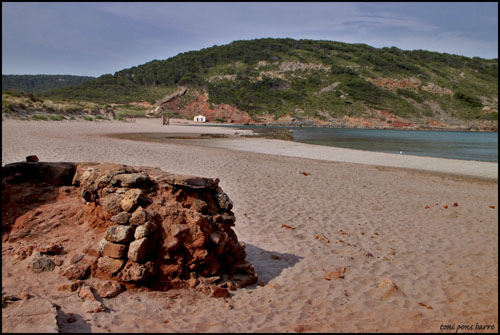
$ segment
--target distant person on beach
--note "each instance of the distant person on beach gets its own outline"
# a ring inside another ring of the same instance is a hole
[[[166,113],[164,112],[166,111],[162,111],[163,123],[161,124],[165,125],[169,125],[169,119]]]

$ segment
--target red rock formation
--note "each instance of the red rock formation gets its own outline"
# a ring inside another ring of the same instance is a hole
[[[98,278],[116,281],[128,287],[144,286],[161,290],[181,287],[194,286],[213,296],[222,297],[227,296],[227,289],[235,285],[241,287],[257,281],[252,265],[245,260],[246,256],[244,244],[239,242],[232,228],[235,220],[231,201],[218,185],[219,180],[189,176],[175,175],[151,168],[138,168],[115,164],[79,163],[18,162],[2,166],[2,237],[4,242],[12,243],[14,251],[27,257],[35,250],[46,253],[35,260],[44,259],[68,250],[67,260],[57,262],[65,265],[59,273],[70,280],[83,279],[90,274]],[[72,246],[65,243],[69,237],[54,233],[59,229],[71,230],[71,226],[88,226],[87,232],[95,242],[81,250],[72,250]],[[44,235],[61,236],[60,239],[44,246],[30,244],[30,237]],[[40,271],[53,271],[52,259],[50,266]],[[213,278],[208,283],[204,278]],[[36,262],[35,269],[41,268]]]
[[[191,119],[200,114],[206,116],[207,121],[214,122],[218,119],[223,119],[229,122],[241,124],[252,122],[252,119],[249,114],[238,109],[237,107],[225,104],[215,104],[211,107],[208,102],[209,96],[205,91],[203,94],[199,94],[195,99],[190,102],[183,108],[179,108],[175,99],[170,101],[166,104],[170,110],[177,112],[181,115]]]

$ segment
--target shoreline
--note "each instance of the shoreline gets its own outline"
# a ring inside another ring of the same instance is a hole
[[[75,130],[75,135],[94,136],[109,138],[151,141],[160,143],[167,139],[181,145],[205,147],[284,156],[334,162],[352,163],[386,167],[407,169],[475,177],[494,180],[498,180],[498,163],[493,162],[473,161],[422,156],[402,155],[302,143],[288,140],[267,139],[256,136],[254,130],[237,128],[200,125],[191,121],[174,119],[170,126],[163,126],[155,119],[141,119],[136,122],[108,121],[92,123],[85,121],[59,121],[55,123],[40,121],[36,124],[32,121],[9,120],[2,122],[2,129],[10,124],[30,126],[36,129],[38,125],[50,129],[57,134],[58,127],[65,124],[72,125]],[[158,135],[165,134],[164,138],[151,139],[152,135],[148,138],[143,134],[153,134]],[[13,162],[11,158],[5,157],[2,151],[2,165]],[[24,156],[18,155],[18,160],[24,160],[25,156],[37,153],[33,151]],[[2,140],[4,137],[6,127],[2,133]],[[139,128],[148,132],[138,131]]]
[[[343,129],[351,129],[384,130],[407,131],[412,131],[447,132],[451,132],[492,133],[498,133],[498,130],[484,130],[480,129],[476,130],[471,130],[456,128],[428,128],[424,127],[420,128],[412,128],[390,127],[373,127],[351,126],[329,125],[304,125],[282,124],[275,124],[271,123],[265,124],[242,124],[220,123],[207,123],[207,125],[212,126],[220,126],[229,127],[234,126],[249,127],[288,128],[320,128]]]
[[[105,135],[114,138],[137,141],[167,143],[172,140],[185,145],[226,149],[240,151],[245,151],[267,155],[276,155],[324,161],[366,165],[417,171],[462,177],[467,177],[488,180],[498,180],[498,163],[478,161],[474,161],[407,155],[403,156],[395,154],[383,153],[310,144],[306,144],[298,142],[299,146],[287,145],[288,141],[273,139],[266,139],[259,137],[247,136],[248,141],[233,135],[209,136],[203,138],[199,136],[187,137],[189,133],[177,133],[161,138],[155,138],[157,133],[122,133]],[[274,141],[286,142],[280,144]],[[331,150],[321,148],[332,148]]]

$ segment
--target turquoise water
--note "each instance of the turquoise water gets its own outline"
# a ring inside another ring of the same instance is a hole
[[[328,128],[301,127],[284,127],[292,130],[296,142],[354,149],[399,154],[402,150],[403,154],[410,155],[491,162],[498,162],[498,133],[476,132],[436,131],[430,131],[374,129]],[[255,126],[243,126],[240,128],[255,128]]]
[[[393,153],[411,155],[456,159],[494,162],[498,162],[498,133],[472,132],[429,131],[390,130],[368,129],[324,128],[291,128],[294,135],[294,141],[305,143],[380,152]]]

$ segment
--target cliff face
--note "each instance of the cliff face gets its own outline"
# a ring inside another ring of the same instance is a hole
[[[249,114],[238,109],[237,107],[226,104],[217,104],[213,105],[208,102],[209,98],[208,93],[204,92],[203,93],[195,92],[195,96],[183,107],[179,102],[180,98],[173,99],[165,104],[165,109],[171,112],[177,113],[183,117],[192,119],[197,115],[204,115],[210,123],[218,121],[239,124],[252,123],[253,121]]]
[[[421,118],[405,118],[384,110],[376,109],[366,111],[363,116],[351,116],[333,117],[327,113],[319,113],[318,117],[287,114],[278,118],[271,114],[265,114],[253,118],[247,113],[227,104],[209,104],[209,96],[207,92],[200,93],[196,91],[194,97],[186,105],[180,102],[181,97],[175,97],[163,105],[164,110],[175,113],[183,117],[190,119],[197,115],[204,115],[208,122],[224,122],[238,124],[243,124],[291,126],[307,126],[363,128],[424,130],[450,130],[473,131],[485,131],[494,132],[498,131],[498,120],[474,120],[470,121],[460,120],[448,116],[437,106],[433,106],[438,114],[445,116],[440,118],[425,117]],[[380,79],[371,81],[382,88],[395,91],[399,88],[418,90],[431,91],[438,94],[449,95],[454,94],[450,90],[441,88],[436,85],[417,86],[420,81],[406,80]],[[487,107],[484,112],[496,112],[491,107]]]
[[[32,258],[32,272],[58,271],[61,277],[81,286],[81,281],[91,277],[107,281],[103,282],[117,294],[124,288],[143,287],[159,290],[174,288],[191,287],[215,297],[229,296],[229,291],[256,282],[257,278],[252,265],[246,261],[245,245],[239,242],[232,228],[236,219],[232,212],[232,202],[218,185],[219,179],[213,179],[169,174],[158,169],[111,164],[85,163],[53,163],[32,161],[8,164],[2,167],[2,235],[4,256],[12,255],[20,259]]]

